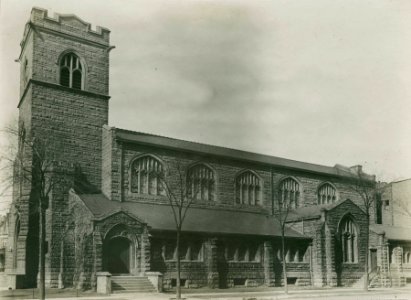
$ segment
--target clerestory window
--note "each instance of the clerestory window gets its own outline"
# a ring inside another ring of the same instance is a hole
[[[337,194],[336,190],[331,184],[327,183],[324,184],[319,187],[317,195],[318,197],[318,204],[322,205],[323,204],[329,204],[334,203],[337,199]]]
[[[165,193],[162,182],[163,174],[163,166],[161,162],[155,158],[151,156],[147,155],[134,160],[131,166],[131,172],[130,176],[131,190],[132,193],[144,194],[155,195],[164,195]]]
[[[64,55],[60,62],[60,84],[64,86],[76,89],[83,89],[83,67],[78,56],[73,53],[69,53]]]
[[[215,184],[214,171],[205,165],[201,164],[193,167],[188,170],[187,179],[187,186],[188,196],[197,200],[206,201],[213,201],[215,198]]]
[[[286,207],[293,209],[298,208],[300,204],[300,187],[298,182],[292,178],[286,178],[280,183],[280,187],[279,192],[280,202],[283,208],[288,208]]]
[[[237,176],[236,181],[236,203],[240,204],[257,205],[261,204],[261,184],[260,180],[256,175],[249,171],[247,171]]]

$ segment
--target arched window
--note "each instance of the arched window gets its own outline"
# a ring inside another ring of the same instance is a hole
[[[353,263],[358,262],[358,239],[357,228],[355,224],[351,219],[347,217],[341,222],[340,227],[341,248],[342,250],[342,261],[348,263]]]
[[[188,196],[195,199],[205,201],[213,201],[215,197],[214,195],[215,191],[215,185],[214,172],[208,167],[202,164],[193,167],[189,169],[187,176],[187,186]]]
[[[318,197],[318,204],[322,205],[323,204],[327,204],[334,203],[337,199],[337,194],[336,190],[331,184],[327,183],[324,184],[319,187],[317,195]]]
[[[286,178],[280,183],[280,187],[279,192],[280,202],[283,207],[284,208],[288,207],[292,209],[298,208],[299,207],[300,195],[300,190],[299,183],[295,180],[292,178]]]
[[[404,249],[403,256],[403,263],[406,264],[410,264],[411,262],[411,249],[407,248],[409,249]]]
[[[76,89],[83,89],[83,69],[82,65],[78,56],[73,53],[68,53],[63,56],[60,62],[60,84],[64,86]]]
[[[261,186],[260,179],[256,175],[249,171],[247,171],[237,176],[236,181],[236,203],[242,204],[257,205],[261,203]]]
[[[163,186],[161,180],[163,176],[163,167],[162,163],[155,158],[151,156],[143,156],[133,161],[131,168],[131,176],[130,180],[131,186],[131,192],[134,193],[154,195],[164,195],[164,191]]]

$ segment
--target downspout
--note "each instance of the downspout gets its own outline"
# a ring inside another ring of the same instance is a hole
[[[119,167],[120,179],[120,202],[124,202],[124,195],[123,188],[124,190],[123,173],[123,144],[120,140],[119,144],[120,150],[120,163]]]
[[[394,206],[393,189],[393,185],[391,182],[390,187],[391,192],[390,195],[391,193],[390,208],[391,212],[392,226],[395,226],[394,221]]]
[[[300,219],[302,220],[302,233],[304,236],[304,218]]]
[[[274,215],[274,187],[274,182],[273,169],[274,168],[270,167],[271,177],[271,199],[272,211],[272,215]]]
[[[309,260],[310,266],[310,276],[311,286],[314,286],[313,269],[313,251],[312,247],[313,249],[312,240],[310,243],[309,249],[310,247],[310,262]]]

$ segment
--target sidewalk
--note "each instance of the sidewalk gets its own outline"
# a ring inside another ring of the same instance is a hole
[[[183,290],[182,297],[188,300],[211,299],[248,300],[260,300],[303,299],[333,299],[337,298],[342,299],[364,299],[381,300],[385,299],[400,300],[406,299],[411,300],[411,286],[397,289],[385,288],[372,289],[368,292],[364,292],[362,289],[344,288],[297,289],[290,289],[289,293],[285,294],[281,288],[268,288],[259,290],[247,291],[234,289],[218,290],[208,290],[203,292],[195,290]],[[80,299],[93,300],[129,300],[133,299],[162,300],[170,299],[175,297],[175,293],[117,293],[109,295],[101,295],[91,292],[86,292],[80,293],[78,298],[71,289],[66,292],[58,293],[48,293],[46,299],[63,300],[76,300]],[[34,298],[30,295],[29,290],[15,290],[15,291],[0,292],[0,299],[39,299],[36,294]]]

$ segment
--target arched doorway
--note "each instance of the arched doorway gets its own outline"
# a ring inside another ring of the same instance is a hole
[[[114,237],[108,241],[105,251],[105,255],[107,263],[107,271],[113,274],[126,274],[130,273],[130,258],[131,250],[130,252],[131,244],[130,240],[124,237]]]

